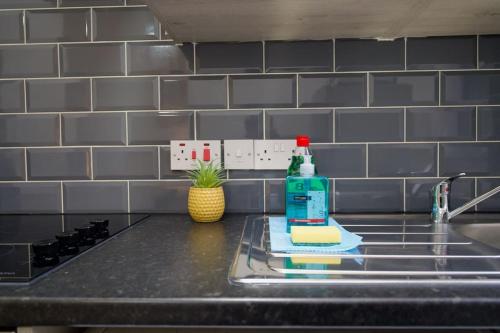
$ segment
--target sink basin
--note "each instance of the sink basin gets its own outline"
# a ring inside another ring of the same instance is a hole
[[[235,284],[349,284],[372,283],[382,284],[435,283],[500,283],[500,224],[461,218],[456,223],[436,225],[431,223],[427,215],[413,215],[401,217],[401,215],[367,216],[333,216],[347,230],[356,233],[363,237],[363,243],[354,251],[331,254],[316,254],[276,252],[271,250],[268,229],[268,216],[255,216],[247,218],[241,241],[229,274],[229,280]]]

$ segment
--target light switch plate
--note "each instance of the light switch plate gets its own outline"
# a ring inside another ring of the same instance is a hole
[[[266,170],[285,170],[289,167],[296,143],[296,140],[254,140],[254,165],[255,169]]]
[[[214,163],[221,163],[221,144],[220,140],[171,140],[170,154],[171,160],[171,170],[192,170],[196,168],[196,161],[199,160],[206,162],[214,161]]]
[[[254,140],[224,140],[224,169],[241,170],[247,170],[254,169]]]

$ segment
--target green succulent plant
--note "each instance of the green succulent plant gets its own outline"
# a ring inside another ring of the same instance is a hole
[[[226,181],[224,180],[225,176],[224,169],[218,164],[214,164],[214,160],[209,163],[205,163],[200,160],[197,160],[197,165],[195,170],[191,170],[187,171],[188,178],[192,181],[193,187],[198,188],[214,188],[219,187]]]

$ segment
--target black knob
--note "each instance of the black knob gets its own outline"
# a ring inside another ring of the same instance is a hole
[[[70,232],[66,232],[60,233],[55,236],[56,238],[59,242],[59,254],[62,255],[74,255],[78,253],[79,251],[78,245],[80,241],[79,233],[76,231],[68,231]]]
[[[96,227],[95,236],[97,238],[101,239],[109,237],[109,232],[107,228],[109,224],[109,220],[99,219],[94,220],[90,221],[90,224]]]
[[[80,227],[76,227],[75,229],[78,233],[79,237],[79,241],[78,245],[83,246],[90,246],[95,244],[95,230],[96,230],[95,226],[91,225],[85,225]]]
[[[42,240],[32,244],[32,248],[34,253],[34,265],[38,267],[51,266],[55,265],[59,263],[58,250],[59,252],[59,244],[57,240],[48,239],[46,240]]]

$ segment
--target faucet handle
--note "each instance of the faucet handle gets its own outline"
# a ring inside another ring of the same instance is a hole
[[[461,172],[463,173],[460,173],[454,176],[452,176],[443,180],[442,182],[448,182],[446,183],[450,184],[457,179],[462,177],[467,175],[465,174],[467,173]]]

